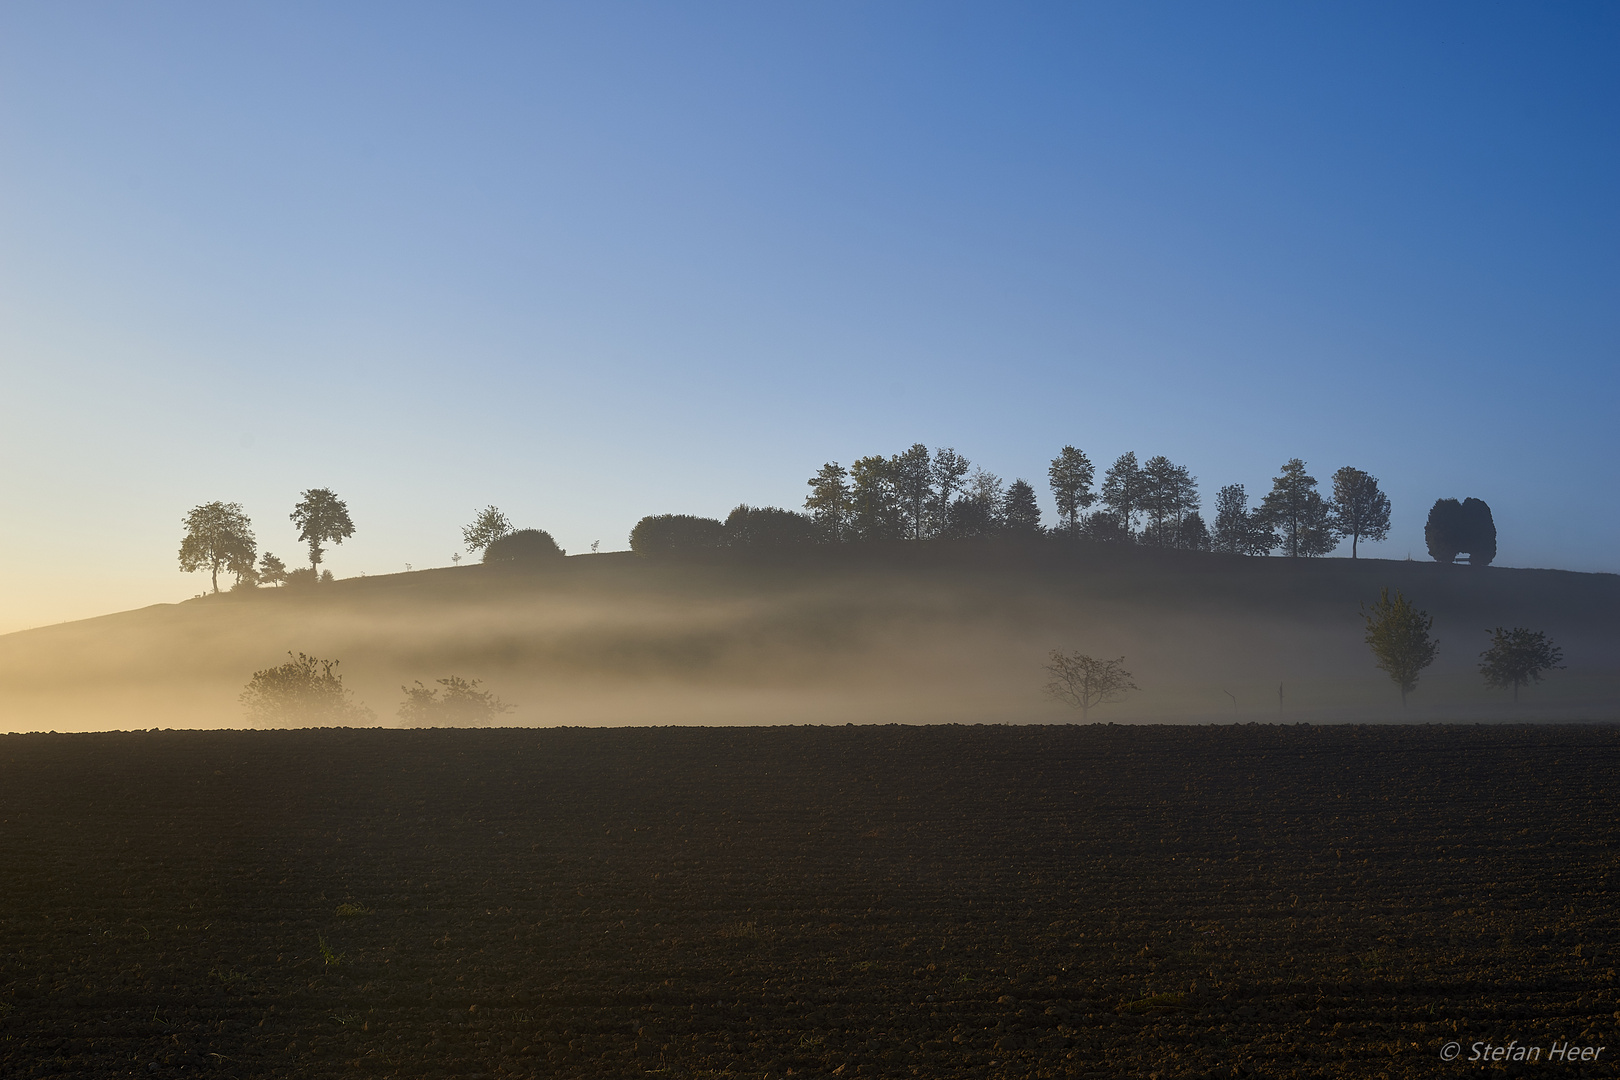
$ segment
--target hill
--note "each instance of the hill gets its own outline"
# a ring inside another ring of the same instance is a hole
[[[1124,658],[1142,691],[1092,714],[1104,721],[1611,719],[1620,711],[1620,576],[1369,560],[1285,560],[1086,547],[928,543],[804,549],[774,556],[735,552],[653,561],[626,554],[574,556],[534,570],[473,566],[344,580],[323,586],[213,596],[0,636],[0,727],[17,730],[232,726],[242,722],[237,696],[252,673],[299,651],[341,661],[340,673],[384,723],[393,723],[402,684],[454,675],[477,679],[518,708],[507,719],[516,724],[955,722],[1064,722],[1076,717],[1042,695],[1044,657],[1052,647]],[[1358,610],[1385,586],[1401,589],[1435,617],[1441,655],[1403,713],[1393,686],[1370,663]],[[1544,629],[1565,648],[1567,666],[1515,706],[1482,686],[1475,664],[1496,624]]]

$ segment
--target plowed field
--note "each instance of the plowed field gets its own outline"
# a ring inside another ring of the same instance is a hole
[[[1442,1076],[1464,1071],[1475,1042],[1609,1046],[1585,1072],[1615,1073],[1620,920],[1620,827],[1615,817],[1620,730],[1608,727],[855,727],[593,730],[169,732],[0,736],[0,1076],[927,1076]],[[1441,1048],[1460,1041],[1461,1061],[1442,1065]]]

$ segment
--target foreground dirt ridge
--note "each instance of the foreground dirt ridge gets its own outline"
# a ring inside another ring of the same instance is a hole
[[[427,731],[166,732],[0,736],[0,1075],[11,1076],[1038,1076],[1437,1076],[1444,1043],[1615,1044],[1620,836],[1614,812],[1620,729],[1605,726],[1247,727],[881,727]]]

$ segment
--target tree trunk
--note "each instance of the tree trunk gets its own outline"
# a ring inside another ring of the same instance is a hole
[[[217,580],[217,576],[218,568],[216,563],[215,565],[211,566],[212,586],[212,591],[216,594],[219,592]]]
[[[1353,532],[1352,537],[1352,558],[1353,560],[1357,558],[1357,548],[1359,537],[1359,533]]]

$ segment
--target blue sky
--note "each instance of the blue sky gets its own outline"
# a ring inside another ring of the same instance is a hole
[[[738,502],[798,506],[817,466],[925,441],[1042,488],[1046,461],[1069,442],[1103,465],[1125,450],[1171,456],[1199,477],[1207,506],[1222,483],[1243,482],[1257,499],[1285,459],[1302,456],[1320,479],[1347,463],[1379,475],[1395,506],[1395,529],[1373,556],[1423,557],[1422,520],[1435,497],[1481,496],[1494,507],[1502,563],[1620,571],[1616,417],[1620,331],[1620,6],[1467,4],[125,5],[36,2],[0,7],[0,499],[0,631],[192,595],[204,582],[175,568],[181,516],[212,498],[244,503],[265,546],[293,563],[299,553],[287,515],[302,488],[328,485],[348,500],[359,532],[329,557],[338,575],[447,564],[473,511],[492,502],[574,550],[618,548],[643,513],[723,513]]]

